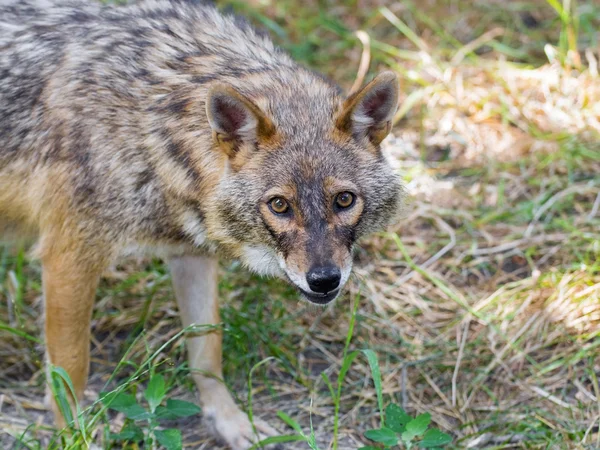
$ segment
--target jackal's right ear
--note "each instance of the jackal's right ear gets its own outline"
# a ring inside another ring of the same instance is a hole
[[[393,117],[397,109],[399,93],[398,78],[394,72],[387,71],[380,74],[360,90],[352,95],[345,101],[340,114],[337,119],[336,124],[339,129],[352,135],[358,139],[368,138],[374,145],[378,145],[387,135],[390,131]]]
[[[232,158],[236,155],[241,145],[245,143],[253,144],[262,140],[269,140],[275,133],[275,128],[272,122],[255,103],[232,87],[227,85],[216,85],[209,90],[206,102],[206,113],[217,144]]]

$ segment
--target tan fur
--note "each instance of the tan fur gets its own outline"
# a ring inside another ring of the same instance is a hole
[[[81,400],[88,376],[90,331],[91,318],[97,284],[107,259],[103,258],[100,250],[90,259],[89,248],[73,236],[68,240],[56,233],[57,224],[45,223],[46,234],[41,237],[40,250],[43,269],[42,277],[45,305],[45,337],[48,362],[66,370],[70,377],[78,400]],[[58,412],[56,405],[53,401],[51,404],[59,424],[64,424],[62,417]],[[60,218],[61,212],[59,208],[55,214]]]

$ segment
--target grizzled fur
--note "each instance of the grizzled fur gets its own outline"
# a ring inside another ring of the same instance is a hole
[[[181,1],[149,0],[136,5],[118,8],[82,1],[0,0],[0,237],[14,234],[39,238],[39,253],[44,269],[48,321],[53,297],[67,299],[76,284],[94,286],[95,277],[118,256],[141,250],[169,258],[191,255],[220,255],[237,258],[257,272],[285,277],[307,295],[305,276],[311,267],[332,264],[342,268],[341,287],[349,275],[352,247],[357,238],[387,225],[400,207],[402,187],[379,150],[379,143],[389,131],[397,100],[397,82],[394,74],[384,73],[361,91],[346,99],[334,84],[294,63],[268,39],[238,19],[220,14],[214,7]],[[343,211],[334,204],[339,192],[351,192],[356,201]],[[285,214],[274,214],[269,202],[274,197],[286,199],[290,209]],[[55,300],[66,308],[72,308],[66,300]]]
[[[77,231],[92,241],[117,244],[190,245],[221,244],[235,256],[241,255],[228,244],[242,240],[270,244],[272,238],[256,214],[256,203],[268,187],[289,176],[299,185],[308,185],[334,170],[363,188],[368,202],[362,219],[353,234],[355,238],[386,223],[396,206],[400,186],[380,155],[367,154],[354,141],[341,145],[326,138],[335,112],[343,101],[337,87],[293,63],[289,57],[243,22],[221,15],[211,7],[161,1],[117,10],[92,3],[64,2],[46,10],[24,0],[0,8],[0,184],[0,212],[9,219],[24,221],[37,231],[52,215],[52,198],[59,190],[69,194],[69,216],[77,216]],[[274,120],[282,137],[281,149],[267,155],[260,172],[222,178],[223,160],[214,151],[204,103],[207,88],[215,81],[230,83],[261,106]],[[207,230],[203,219],[213,212],[216,227],[225,229]],[[315,172],[311,180],[303,179],[302,164],[310,164]],[[224,183],[216,193],[207,192]],[[217,203],[211,209],[206,202]]]

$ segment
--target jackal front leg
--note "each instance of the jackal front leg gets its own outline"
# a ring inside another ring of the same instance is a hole
[[[211,330],[198,336],[187,338],[189,365],[200,394],[204,417],[215,432],[234,450],[245,450],[251,447],[256,440],[252,427],[246,414],[239,409],[222,381],[222,334],[220,330]],[[199,325],[214,325],[220,323],[217,295],[217,259],[208,257],[186,256],[171,260],[170,265],[175,293],[184,327],[194,324]],[[277,434],[275,430],[263,422],[254,421],[259,434],[258,439],[262,439],[269,435]]]
[[[45,252],[42,256],[43,275],[42,276],[45,306],[45,336],[48,362],[52,365],[62,367],[68,374],[73,384],[77,400],[81,399],[87,380],[89,368],[90,336],[91,317],[97,285],[103,266],[83,249],[75,249],[71,246],[53,245],[51,250]],[[64,421],[53,398],[48,391],[48,396],[58,425],[63,427]]]

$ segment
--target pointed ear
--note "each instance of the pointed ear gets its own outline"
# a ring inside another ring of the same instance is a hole
[[[391,129],[393,117],[397,109],[399,92],[397,75],[389,70],[380,74],[359,91],[352,95],[345,101],[340,114],[336,122],[337,127],[342,131],[349,133],[358,139],[368,138],[374,145],[378,145],[387,135]]]
[[[227,85],[212,86],[208,93],[206,103],[206,112],[209,123],[213,131],[213,135],[218,145],[231,157],[235,156],[241,145],[246,144],[254,144],[262,140],[267,140],[275,134],[275,128],[271,120],[267,118],[257,105],[234,88]]]

